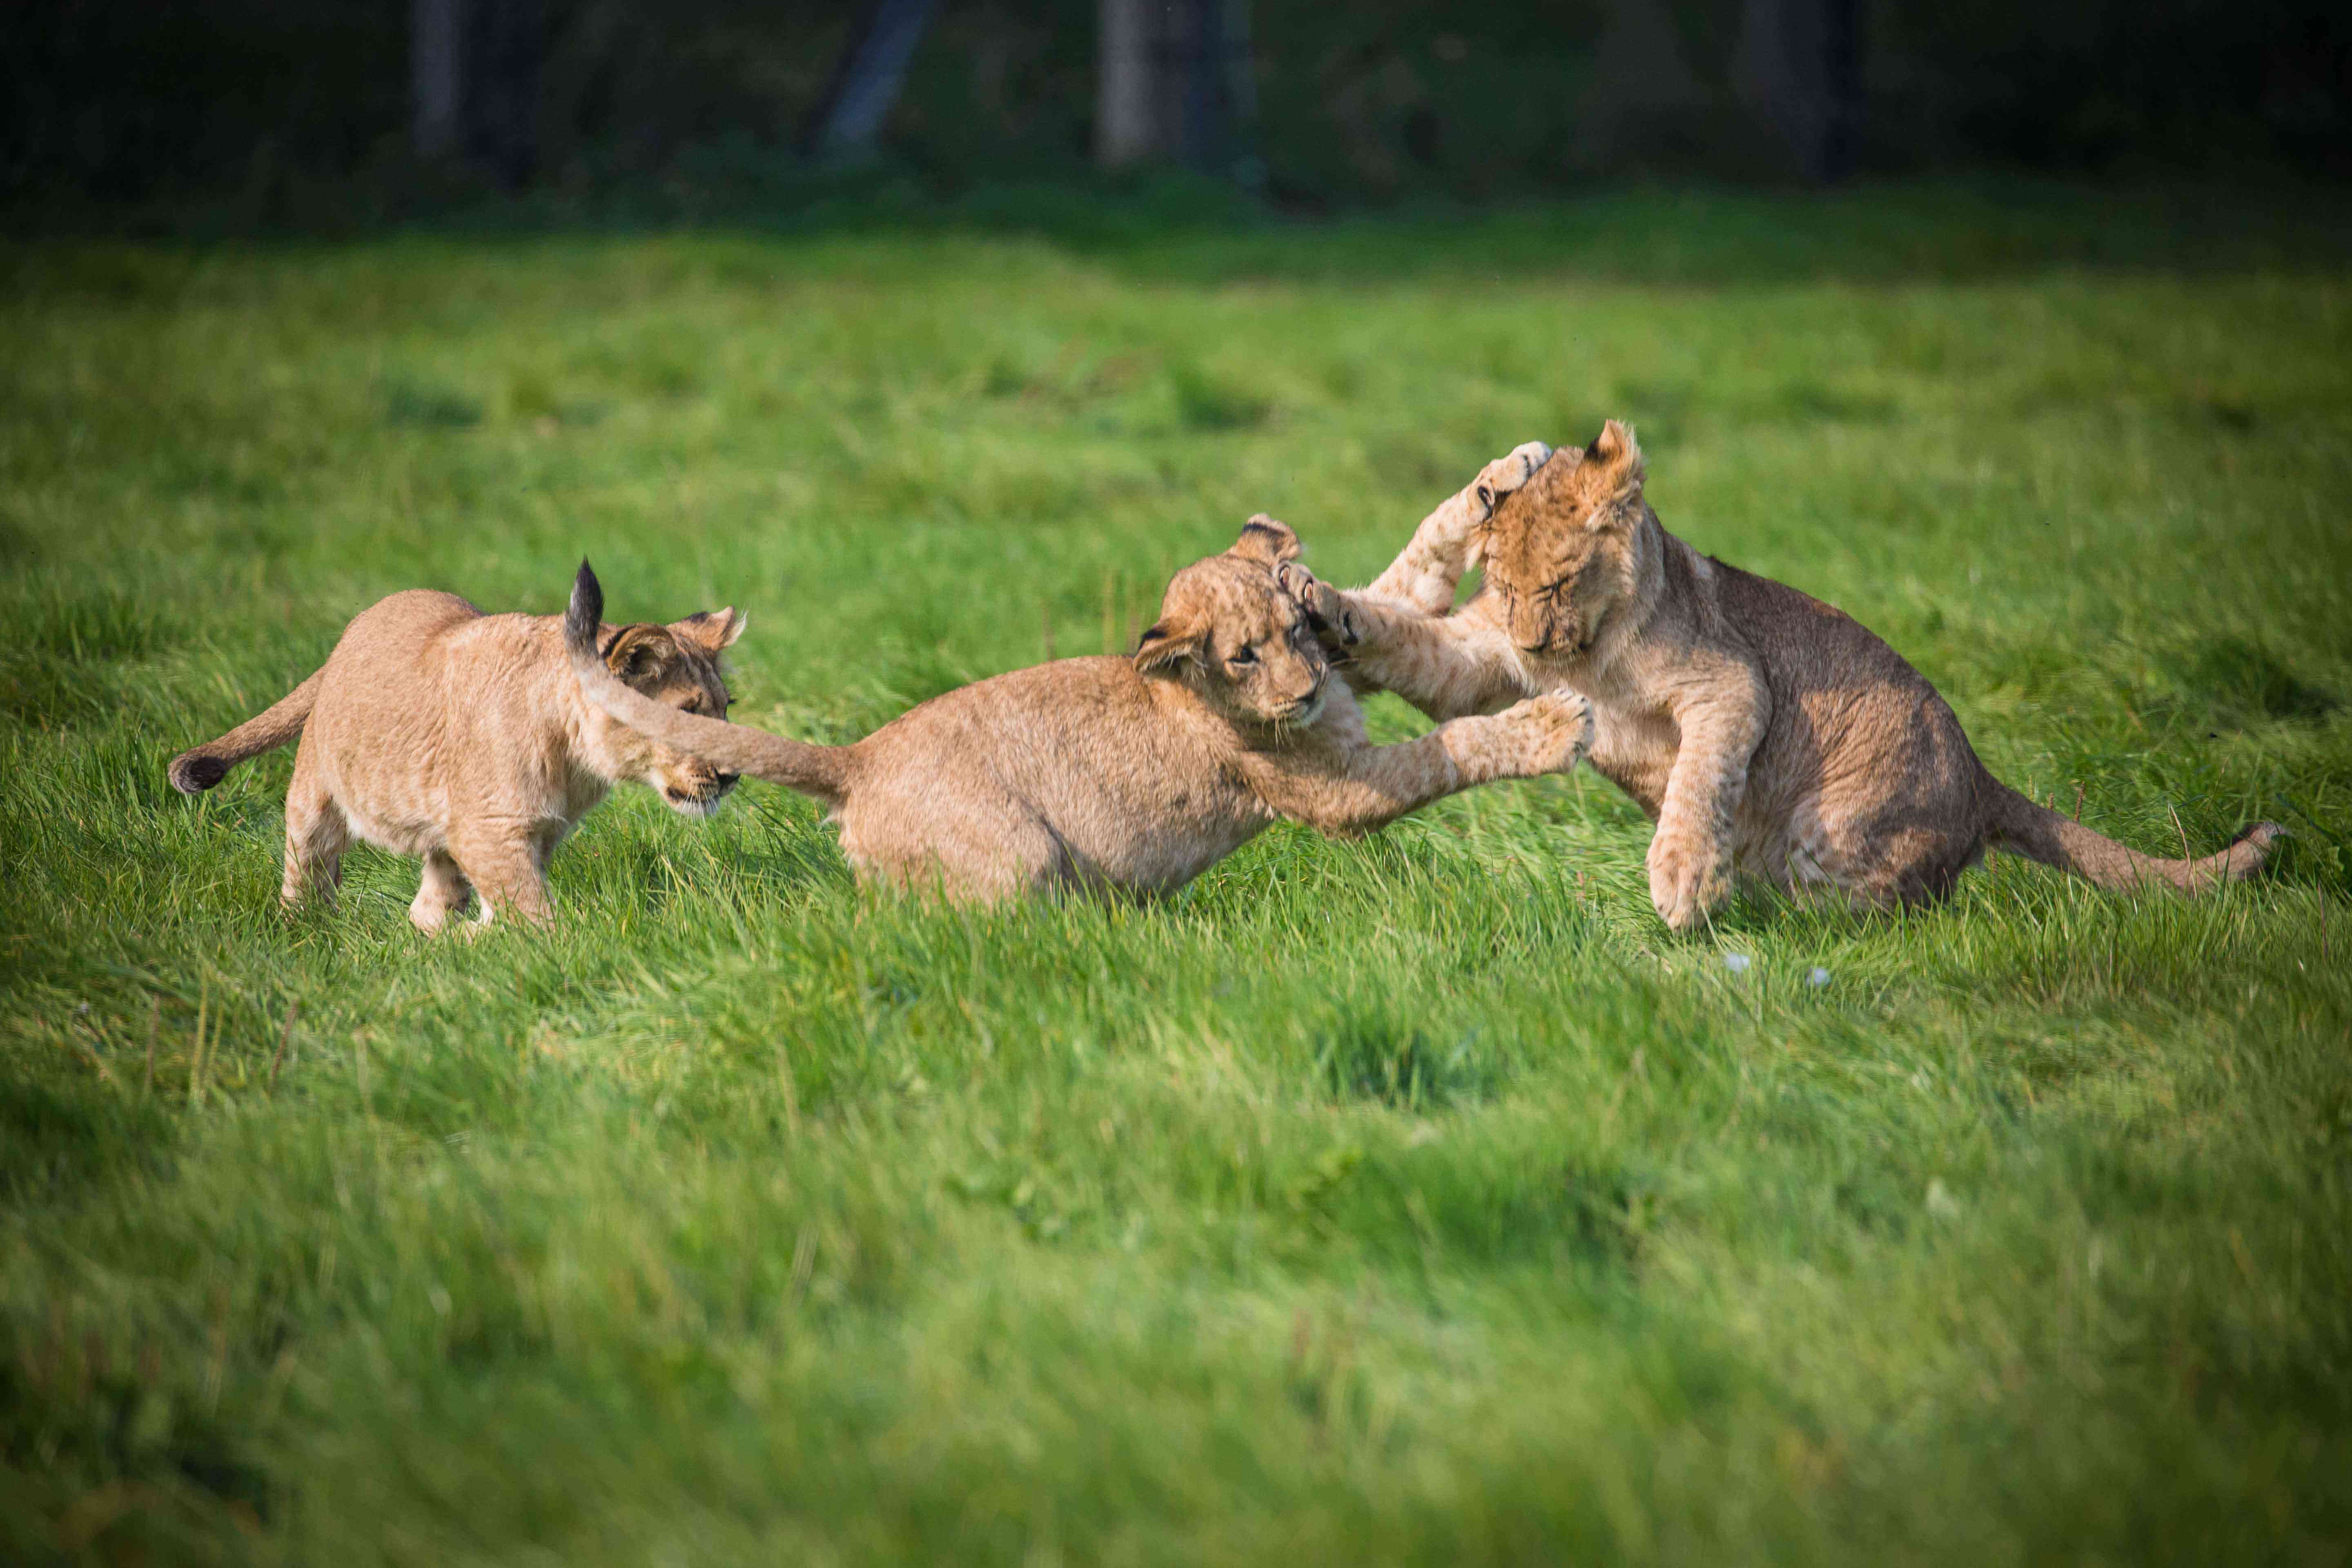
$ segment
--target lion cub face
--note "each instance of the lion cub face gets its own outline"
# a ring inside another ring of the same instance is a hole
[[[608,633],[601,652],[614,677],[643,695],[690,713],[723,719],[731,701],[719,668],[719,653],[740,637],[746,620],[731,609],[703,613],[667,626],[637,623]],[[690,817],[709,817],[737,782],[737,775],[647,738],[591,707],[593,722],[601,723],[604,746],[618,765],[617,775],[653,786],[672,808]]]
[[[1627,428],[1612,419],[1589,448],[1561,447],[1523,487],[1504,499],[1480,533],[1486,581],[1500,599],[1511,640],[1525,653],[1556,658],[1571,658],[1589,651],[1609,613],[1637,593],[1641,522],[1645,511],[1643,457]]]
[[[1179,678],[1216,709],[1236,721],[1269,727],[1305,727],[1321,716],[1330,668],[1298,605],[1278,586],[1277,569],[1300,552],[1297,536],[1287,526],[1260,515],[1250,520],[1232,550],[1185,567],[1170,583],[1156,623],[1144,633],[1134,658],[1138,669]]]

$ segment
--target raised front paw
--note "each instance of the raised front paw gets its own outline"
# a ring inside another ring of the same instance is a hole
[[[1332,662],[1345,662],[1362,639],[1362,617],[1348,602],[1344,595],[1316,577],[1310,571],[1295,562],[1286,562],[1276,570],[1277,585],[1298,607]]]
[[[1730,891],[1730,857],[1724,847],[1700,834],[1662,827],[1654,838],[1647,858],[1653,904],[1670,929],[1679,933],[1693,929],[1727,899]]]
[[[1517,446],[1508,454],[1487,464],[1474,483],[1471,492],[1477,504],[1477,521],[1489,517],[1504,497],[1525,485],[1551,456],[1554,448],[1538,440]]]
[[[1510,724],[1522,748],[1519,763],[1525,777],[1569,772],[1588,754],[1593,742],[1594,726],[1591,701],[1575,692],[1559,690],[1526,699],[1496,717]]]

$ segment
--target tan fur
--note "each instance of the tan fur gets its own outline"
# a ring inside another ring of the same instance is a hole
[[[993,677],[928,700],[850,747],[824,747],[678,712],[646,700],[610,679],[580,629],[571,640],[581,686],[596,704],[666,743],[735,771],[808,793],[831,806],[844,852],[859,877],[976,902],[1074,888],[1158,893],[1177,889],[1280,818],[1340,836],[1366,833],[1449,793],[1494,779],[1530,777],[1572,768],[1591,742],[1587,705],[1573,696],[1535,694],[1501,716],[1458,720],[1402,745],[1370,746],[1353,694],[1335,679],[1301,610],[1279,583],[1298,546],[1285,525],[1257,517],[1232,550],[1183,569],[1133,657],[1072,658]],[[602,612],[602,592],[584,564],[572,598],[572,626],[583,629]]]
[[[411,921],[430,935],[480,891],[484,923],[496,912],[536,923],[549,917],[543,871],[559,843],[616,781],[638,781],[657,788],[675,809],[699,817],[713,812],[735,780],[707,763],[647,740],[583,699],[567,655],[562,617],[483,614],[455,595],[417,590],[391,595],[352,620],[324,667],[261,716],[172,761],[170,781],[185,794],[211,788],[238,762],[300,737],[286,811],[287,852],[281,900],[291,909],[313,895],[332,899],[343,852],[354,839],[425,860]],[[593,629],[592,655],[610,679],[653,703],[723,714],[729,700],[717,659],[744,625],[731,609],[667,625]]]
[[[1675,931],[1698,923],[1728,894],[1735,867],[1793,893],[1825,887],[1872,907],[1939,900],[1990,844],[2062,868],[2108,889],[2166,885],[2189,891],[2252,875],[2282,829],[2258,823],[2225,851],[2196,860],[2143,856],[2034,803],[1990,777],[1939,694],[1887,645],[1841,612],[1788,587],[1701,556],[1664,530],[1643,498],[1644,464],[1630,430],[1612,420],[1589,450],[1562,449],[1513,489],[1527,447],[1490,467],[1481,484],[1508,494],[1490,510],[1456,500],[1431,516],[1389,573],[1369,588],[1342,595],[1307,579],[1299,583],[1323,637],[1344,657],[1351,683],[1392,690],[1437,719],[1487,710],[1532,690],[1566,686],[1592,700],[1597,731],[1591,761],[1656,820],[1648,862],[1653,903]],[[1481,561],[1486,583],[1458,612],[1446,615],[1461,572]]]

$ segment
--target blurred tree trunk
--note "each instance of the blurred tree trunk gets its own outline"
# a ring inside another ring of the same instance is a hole
[[[417,156],[430,160],[448,156],[457,150],[461,137],[462,78],[459,45],[463,27],[464,0],[411,0],[412,145]]]
[[[871,146],[901,89],[908,64],[933,11],[933,0],[871,0],[801,137],[804,152],[840,156]]]
[[[544,47],[541,0],[474,0],[467,100],[467,154],[511,190],[524,186],[537,171],[540,82]]]
[[[431,160],[462,155],[512,188],[527,184],[537,166],[539,95],[543,35],[540,0],[411,0],[412,143],[418,156]]]
[[[1095,142],[1097,161],[1107,168],[1152,159],[1180,161],[1204,173],[1220,175],[1234,172],[1240,147],[1240,130],[1255,111],[1246,7],[1242,0],[1099,0],[1098,87]]]
[[[1783,137],[1798,170],[1808,179],[1831,183],[1852,173],[1856,156],[1860,118],[1860,45],[1858,0],[1743,0],[1739,72],[1746,96]]]
[[[1113,167],[1149,158],[1163,150],[1155,91],[1159,68],[1153,57],[1160,5],[1155,0],[1100,0],[1098,27],[1098,87],[1095,140],[1097,163]]]

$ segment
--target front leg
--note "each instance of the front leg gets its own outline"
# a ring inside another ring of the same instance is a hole
[[[1523,660],[1503,627],[1492,621],[1493,605],[1482,595],[1451,616],[1433,616],[1366,590],[1344,593],[1328,586],[1296,563],[1285,563],[1276,574],[1279,585],[1299,605],[1331,662],[1357,693],[1390,689],[1439,721],[1469,715],[1491,713],[1535,692]]]
[[[475,889],[482,904],[478,923],[486,927],[495,918],[530,926],[546,926],[554,914],[545,887],[542,859],[539,850],[534,824],[502,822],[470,822],[450,835],[449,852],[464,879]]]
[[[1553,449],[1542,442],[1528,442],[1486,466],[1474,482],[1448,499],[1421,522],[1404,550],[1365,591],[1406,605],[1428,616],[1441,616],[1452,607],[1458,583],[1470,565],[1470,549],[1475,531],[1490,518],[1502,497],[1520,488],[1550,457]]]
[[[1476,600],[1454,616],[1428,616],[1403,604],[1361,590],[1338,595],[1333,619],[1354,640],[1346,653],[1345,673],[1352,686],[1392,691],[1431,718],[1443,721],[1468,715],[1490,714],[1538,690],[1507,631],[1488,618],[1489,605]]]
[[[1412,742],[1382,748],[1307,744],[1287,751],[1247,753],[1243,771],[1255,795],[1276,814],[1339,837],[1366,834],[1436,799],[1485,782],[1568,772],[1588,753],[1594,735],[1591,707],[1584,698],[1565,692],[1531,697],[1501,714],[1456,719]]]
[[[1685,932],[1706,919],[1731,892],[1735,814],[1747,786],[1749,764],[1769,721],[1770,697],[1760,678],[1744,667],[1709,683],[1675,710],[1681,736],[1661,805],[1647,863],[1654,905],[1672,931]]]

